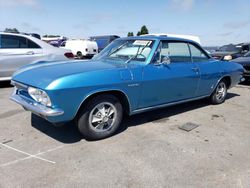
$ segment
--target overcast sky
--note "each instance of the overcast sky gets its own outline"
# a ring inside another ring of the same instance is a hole
[[[19,31],[28,32],[35,32],[41,34],[57,34],[72,38],[85,38],[89,36],[96,35],[114,34],[122,36],[126,36],[128,31],[133,31],[135,35],[142,25],[146,25],[151,33],[164,33],[187,34],[198,35],[201,39],[202,45],[221,45],[231,43],[250,42],[250,0],[90,0],[90,1],[76,0],[0,0],[0,30],[4,30],[7,26],[11,28],[16,27]]]

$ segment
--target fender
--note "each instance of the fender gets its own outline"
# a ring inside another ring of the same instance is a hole
[[[86,95],[85,96],[82,101],[79,105],[77,109],[75,114],[74,115],[75,118],[76,116],[79,111],[79,110],[83,104],[87,99],[93,95],[100,93],[107,92],[121,92],[126,98],[128,102],[129,108],[129,114],[131,114],[131,103],[127,94],[123,91],[119,89],[115,89],[116,88],[112,89],[101,89],[95,90],[91,92]]]

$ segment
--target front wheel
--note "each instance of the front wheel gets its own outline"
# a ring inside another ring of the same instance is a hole
[[[218,84],[213,93],[210,97],[210,100],[212,104],[220,104],[224,102],[227,94],[227,85],[225,80],[221,80]]]
[[[79,131],[81,132],[86,139],[91,140],[97,140],[105,138],[111,136],[118,128],[122,120],[123,112],[122,106],[118,99],[115,96],[111,95],[101,95],[96,97],[95,97],[88,102],[87,101],[86,106],[81,113],[77,123]]]

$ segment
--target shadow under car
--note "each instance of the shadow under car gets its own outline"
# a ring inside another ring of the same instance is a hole
[[[201,108],[209,105],[207,99],[202,99],[195,101],[181,104],[164,108],[159,109],[146,112],[131,116],[125,116],[120,128],[115,134],[116,135],[124,131],[129,127],[138,126],[149,122],[158,121],[163,121],[172,116],[179,114],[185,113],[185,112]],[[55,126],[51,123],[40,117],[34,114],[32,114],[31,122],[33,127],[37,129],[50,137],[63,143],[73,143],[78,142],[85,138],[81,135],[73,121],[68,123],[63,126]],[[228,100],[232,98],[240,95],[233,93],[228,93],[226,99]]]

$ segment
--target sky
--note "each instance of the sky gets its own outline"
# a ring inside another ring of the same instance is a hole
[[[113,35],[126,36],[128,32],[134,32],[135,35],[140,29],[142,25],[146,25],[150,33],[161,33],[184,34],[196,35],[200,37],[203,46],[217,46],[231,43],[250,42],[250,0],[89,0],[91,1],[78,0],[0,0],[0,32],[7,28],[16,28],[20,31],[25,32],[38,33],[42,35],[47,34],[57,34],[71,38],[85,38],[96,35]]]

